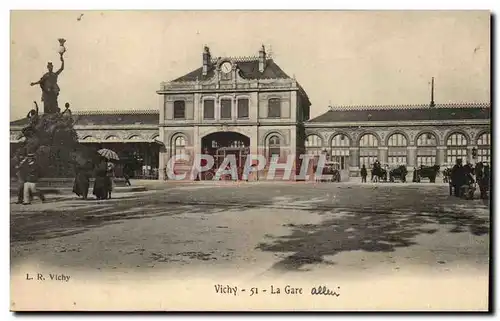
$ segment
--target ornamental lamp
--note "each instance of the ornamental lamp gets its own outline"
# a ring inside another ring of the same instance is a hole
[[[63,38],[59,38],[58,40],[60,45],[59,48],[58,52],[61,56],[62,55],[66,52],[65,42],[67,41]]]

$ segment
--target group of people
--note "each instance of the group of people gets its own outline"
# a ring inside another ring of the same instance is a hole
[[[93,190],[93,194],[98,200],[111,199],[111,195],[113,188],[114,168],[114,164],[101,156],[99,161],[95,167],[93,173],[95,178]],[[92,176],[91,170],[88,165],[77,165],[75,168],[75,178],[73,188],[73,193],[82,198],[87,200],[90,184],[90,179]]]
[[[476,184],[478,185],[480,192],[480,197],[483,199],[488,199],[489,188],[490,184],[490,167],[488,163],[483,164],[482,162],[477,163],[475,167],[469,163],[463,165],[462,159],[457,159],[455,164],[450,172],[450,193],[457,197],[465,197],[471,199],[473,198]]]
[[[90,186],[90,180],[93,175],[95,179],[93,190],[93,194],[99,200],[110,199],[113,190],[114,164],[102,156],[95,167],[89,164],[81,165],[75,165],[75,178],[73,186],[73,193],[82,198],[87,199]],[[35,195],[43,202],[47,201],[43,191],[37,188],[37,184],[41,176],[41,168],[34,154],[31,153],[19,156],[15,167],[17,177],[19,184],[17,192],[17,204],[30,205]]]

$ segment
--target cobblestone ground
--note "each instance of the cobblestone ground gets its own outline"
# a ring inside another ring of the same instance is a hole
[[[368,270],[373,269],[402,269],[405,265],[449,269],[468,266],[487,269],[489,246],[489,205],[481,200],[466,201],[450,197],[446,186],[426,184],[311,184],[289,183],[191,184],[171,183],[146,192],[116,194],[114,199],[106,201],[78,200],[71,195],[56,196],[47,203],[28,206],[11,204],[11,258],[13,266],[27,260],[36,260],[56,266],[73,266],[92,270],[117,269],[205,269],[209,262],[211,267],[236,269],[251,266],[265,273],[280,272],[313,271],[324,268]]]

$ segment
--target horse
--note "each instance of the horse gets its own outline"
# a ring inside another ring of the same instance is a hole
[[[427,166],[421,165],[419,169],[417,169],[417,182],[420,182],[421,177],[422,178],[429,178],[429,179],[431,183],[435,183],[436,177],[439,173],[440,166],[439,165]]]
[[[400,179],[404,184],[406,181],[406,176],[408,172],[408,171],[405,165],[401,165],[396,168],[392,169],[389,173],[390,182],[394,182],[395,180],[396,179]]]
[[[377,166],[373,166],[371,173],[372,177],[372,181],[376,182],[381,181],[387,182],[387,170]]]

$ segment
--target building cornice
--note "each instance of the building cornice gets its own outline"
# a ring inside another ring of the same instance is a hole
[[[299,87],[293,86],[295,87],[288,87],[266,88],[253,87],[247,88],[237,88],[237,87],[213,89],[188,89],[184,90],[180,89],[162,90],[155,91],[158,95],[174,94],[194,94],[199,93],[203,94],[210,93],[208,94],[221,93],[225,93],[229,92],[233,93],[246,92],[281,92],[296,91],[300,91]]]
[[[134,110],[82,110],[73,112],[73,115],[79,116],[80,115],[108,115],[112,114],[113,115],[117,114],[124,115],[145,115],[158,114],[159,116],[159,110],[157,109],[153,109],[141,110],[138,109]]]
[[[394,110],[417,109],[425,109],[448,108],[490,108],[492,103],[486,102],[454,102],[452,103],[447,103],[437,104],[436,103],[434,107],[430,107],[429,104],[403,104],[381,105],[349,105],[333,106],[331,109],[334,111],[365,110],[365,111],[374,110]]]
[[[175,128],[182,127],[241,127],[258,126],[263,127],[270,126],[274,127],[279,126],[298,126],[302,123],[290,122],[247,122],[243,123],[235,122],[226,122],[224,123],[177,123],[179,124],[171,123],[167,123],[169,124],[164,123],[159,125],[159,127],[177,127]]]
[[[104,125],[75,125],[74,128],[76,130],[125,130],[129,129],[150,130],[154,130],[158,129],[159,125],[146,125],[142,124],[132,125],[115,125],[108,124]],[[10,130],[13,131],[22,131],[22,129],[27,126],[10,126]]]
[[[317,122],[308,122],[304,123],[305,128],[327,128],[350,127],[391,127],[414,126],[430,125],[437,126],[462,125],[490,125],[491,121],[487,119],[481,119],[479,120],[430,120],[408,121],[378,121],[346,122],[327,122],[323,123]]]

